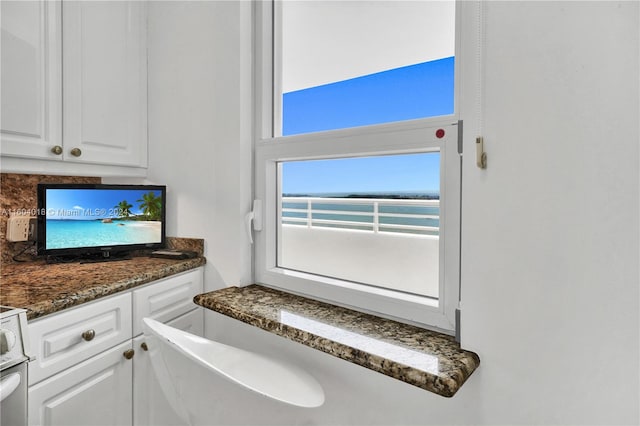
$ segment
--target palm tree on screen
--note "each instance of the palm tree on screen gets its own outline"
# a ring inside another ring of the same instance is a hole
[[[162,198],[158,197],[152,192],[147,192],[149,193],[143,194],[142,199],[136,201],[140,203],[139,206],[145,216],[147,216],[148,220],[153,220],[157,221],[161,219]]]
[[[130,204],[129,205],[128,201],[124,200],[120,202],[113,208],[117,209],[119,217],[123,217],[128,218],[132,213],[130,209],[134,206]]]

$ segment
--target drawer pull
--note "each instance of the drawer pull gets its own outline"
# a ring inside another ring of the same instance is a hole
[[[82,333],[82,338],[86,341],[91,341],[95,336],[95,330],[94,332],[93,328]]]
[[[123,352],[123,356],[128,360],[132,359],[135,353],[133,349],[129,349]]]
[[[141,343],[140,347],[141,345],[141,347],[144,351],[148,351],[148,347],[146,343],[147,342],[142,342],[144,343]]]

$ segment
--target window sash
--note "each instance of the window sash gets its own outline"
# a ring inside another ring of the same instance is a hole
[[[336,304],[433,327],[452,334],[455,328],[455,311],[458,307],[460,274],[460,174],[461,158],[458,152],[458,121],[459,61],[456,57],[455,111],[453,115],[274,138],[278,131],[281,118],[277,113],[280,109],[279,63],[276,46],[281,35],[274,28],[273,12],[278,13],[277,1],[275,11],[271,2],[256,2],[256,66],[257,86],[254,185],[255,198],[264,201],[264,229],[255,233],[254,260],[254,274],[257,282],[292,292],[330,301]],[[288,161],[426,152],[439,148],[441,155],[441,186],[440,283],[438,300],[291,270],[277,267],[277,244],[279,224],[278,163]],[[437,128],[446,129],[446,136],[438,140],[434,135]],[[456,7],[457,22],[460,15]],[[456,55],[459,50],[456,39]]]
[[[302,294],[418,323],[429,325],[452,332],[455,327],[455,310],[458,306],[459,272],[460,210],[460,157],[457,150],[458,143],[458,125],[450,122],[433,122],[416,124],[412,126],[383,125],[329,132],[308,137],[301,136],[278,138],[260,141],[256,147],[256,198],[263,200],[265,218],[263,231],[256,233],[255,258],[255,275],[258,282]],[[277,245],[279,225],[279,187],[277,167],[280,162],[307,159],[319,159],[363,156],[383,154],[403,154],[434,151],[439,149],[441,158],[440,175],[440,277],[438,302],[426,297],[406,294],[316,275],[288,270],[277,266]],[[445,130],[445,137],[439,140],[435,135],[435,130],[441,128]]]
[[[254,51],[256,80],[254,114],[256,124],[254,129],[256,141],[263,141],[281,137],[282,131],[282,106],[281,57],[282,33],[281,28],[276,27],[275,23],[282,20],[281,0],[254,2],[254,32],[255,38]],[[464,2],[457,0],[455,21],[456,29],[454,74],[455,72],[454,95],[454,114],[414,120],[409,120],[399,123],[411,126],[413,122],[423,122],[427,123],[445,120],[457,121],[459,119],[460,103],[461,61],[459,56],[461,51],[461,26]],[[323,134],[328,132],[308,133],[305,135],[311,137],[317,134]],[[384,123],[390,125],[396,123]]]

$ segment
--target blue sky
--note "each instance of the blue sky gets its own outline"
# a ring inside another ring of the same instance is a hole
[[[283,136],[329,130],[452,114],[454,110],[454,56],[441,59],[398,68],[324,85],[304,89],[283,94],[282,119]]]
[[[423,153],[418,154],[323,160],[300,161],[283,163],[282,168],[282,192],[286,194],[303,194],[349,192],[439,192],[440,153]]]
[[[452,114],[454,110],[454,56],[399,68],[283,94],[283,135],[290,135]],[[286,194],[302,194],[348,192],[439,192],[439,153],[402,155],[332,160],[301,161],[285,163],[282,168],[282,191]]]
[[[72,218],[78,220],[93,220],[106,217],[115,217],[114,207],[121,201],[126,200],[132,205],[131,211],[134,215],[142,213],[137,200],[142,198],[143,194],[150,192],[154,192],[157,197],[161,195],[160,191],[155,191],[131,189],[125,190],[103,189],[49,189],[47,192],[47,218],[51,219],[62,218]],[[78,211],[80,213],[69,213]]]

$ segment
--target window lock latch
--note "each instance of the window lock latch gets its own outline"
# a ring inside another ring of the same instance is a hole
[[[262,231],[262,200],[254,200],[252,210],[245,215],[245,226],[249,239],[250,243],[253,244],[253,238],[252,229],[256,231]]]
[[[476,162],[478,167],[482,169],[486,169],[487,165],[487,155],[485,151],[484,150],[484,144],[483,137],[477,137],[476,140]]]

